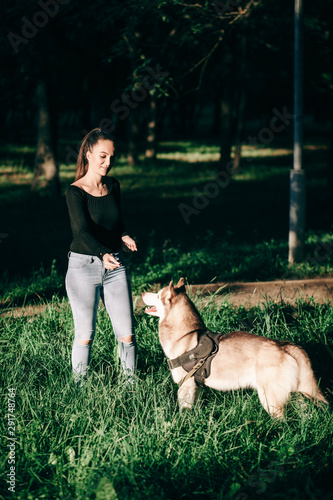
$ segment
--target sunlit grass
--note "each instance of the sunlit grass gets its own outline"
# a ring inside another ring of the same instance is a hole
[[[22,154],[35,153],[36,149],[34,146],[22,145],[11,143],[7,143],[4,145],[0,145],[0,154],[4,156],[12,153],[17,154]]]
[[[317,259],[314,253],[321,238],[330,238],[330,231],[310,233],[306,241],[304,262],[288,269],[288,215],[285,209],[284,219],[280,215],[283,208],[280,198],[284,197],[285,208],[288,208],[289,172],[291,165],[279,159],[288,149],[268,147],[260,149],[278,157],[268,166],[265,160],[251,162],[245,157],[239,171],[231,173],[230,184],[209,201],[208,207],[200,211],[199,217],[193,216],[190,224],[186,225],[179,211],[180,202],[193,206],[194,196],[205,196],[206,184],[214,182],[220,165],[215,161],[191,162],[192,155],[216,155],[220,149],[217,145],[188,142],[164,142],[159,145],[160,154],[182,154],[184,158],[178,161],[174,159],[151,161],[141,161],[135,166],[129,166],[124,153],[119,153],[116,164],[111,172],[121,183],[123,203],[128,210],[127,216],[129,221],[135,218],[135,225],[140,229],[142,237],[138,242],[144,252],[129,257],[129,266],[133,273],[133,287],[139,291],[148,284],[164,283],[175,273],[185,276],[191,284],[215,281],[248,281],[280,279],[286,274],[291,279],[329,275],[333,272],[333,252],[326,252],[324,259]],[[10,238],[18,238],[16,225],[23,214],[25,218],[25,241],[32,241],[31,234],[35,235],[48,253],[50,248],[44,242],[41,228],[49,228],[48,238],[54,232],[53,244],[58,243],[59,249],[57,254],[51,253],[46,268],[49,269],[54,258],[65,261],[66,250],[70,243],[70,237],[61,239],[68,215],[64,198],[49,203],[30,194],[30,185],[33,174],[31,168],[24,164],[24,155],[15,166],[12,159],[2,161],[0,168],[0,202],[3,208],[13,218],[7,229],[0,232],[10,234]],[[52,282],[45,274],[44,256],[42,252],[36,260],[32,255],[24,269],[24,278],[15,275],[15,270],[8,279],[3,279],[0,294],[2,300],[22,301],[25,295],[32,297],[34,293],[49,293]],[[320,189],[326,181],[324,160],[307,165],[307,179],[308,187]],[[62,195],[75,177],[75,164],[59,163]],[[249,233],[244,236],[243,231],[253,227],[254,234],[259,224],[268,226],[268,237],[249,239]],[[172,229],[173,219],[177,219],[178,233],[165,236],[163,228],[168,224]],[[275,230],[269,226],[283,226],[285,239],[273,238]],[[52,274],[56,290],[60,287],[63,277],[63,270],[56,276]],[[58,218],[55,231],[48,223],[51,217]],[[209,217],[217,218],[213,231],[209,225]],[[153,236],[154,229],[159,229],[160,224],[162,229],[158,239]],[[257,151],[253,146],[244,146],[244,152]],[[314,144],[306,146],[322,150],[323,146]],[[274,214],[272,206],[278,203],[278,208]],[[39,227],[36,235],[35,225],[38,221]],[[39,272],[41,280],[36,279]],[[270,219],[266,216],[269,209]],[[150,218],[155,217],[151,225]],[[243,218],[249,222],[243,223]]]
[[[122,190],[134,192],[149,187],[158,189],[161,198],[170,199],[182,196],[193,196],[193,185],[199,194],[203,194],[206,182],[214,181],[220,156],[220,149],[219,145],[206,144],[180,141],[181,142],[160,142],[157,160],[167,162],[161,164],[155,169],[151,167],[151,162],[146,163],[143,156],[139,156],[140,164],[136,166],[129,166],[125,154],[119,153],[116,164],[111,173],[120,179],[122,185]],[[9,188],[21,186],[28,191],[33,178],[33,169],[31,163],[26,164],[25,155],[30,155],[30,163],[35,151],[33,146],[18,146],[9,144],[0,148],[0,153],[3,158],[0,164],[0,187],[6,189],[0,197],[5,202],[9,201],[10,197],[20,196],[19,191],[11,195]],[[284,157],[292,154],[292,149],[244,145],[242,149],[243,163],[240,171],[231,172],[231,178],[239,182],[275,178],[288,175],[291,165],[271,166],[250,163],[254,160],[262,158]],[[76,165],[59,162],[58,166],[64,192],[68,184],[74,180]],[[305,150],[324,150],[326,146],[315,144],[307,144]],[[70,145],[75,142],[61,140],[60,144]],[[325,164],[317,165],[316,168],[325,169]],[[318,186],[322,185],[322,181],[318,180]],[[18,159],[12,158],[13,153]]]
[[[329,498],[332,466],[332,438],[333,424],[331,410],[322,410],[305,401],[301,406],[296,397],[291,398],[284,422],[275,422],[264,412],[254,391],[238,391],[224,394],[207,390],[198,406],[189,414],[180,415],[177,408],[176,387],[172,382],[158,339],[156,319],[136,310],[135,326],[139,350],[138,384],[133,392],[125,388],[118,369],[117,350],[109,319],[102,305],[98,310],[97,333],[93,348],[90,380],[83,395],[76,392],[71,378],[70,357],[73,329],[72,313],[64,292],[64,272],[56,260],[48,267],[28,258],[23,278],[20,273],[3,274],[0,284],[0,300],[3,314],[0,318],[0,379],[2,388],[15,387],[17,481],[15,499],[63,498],[108,500],[187,499],[239,500],[243,498],[281,499]],[[205,182],[214,180],[219,152],[219,146],[185,142],[160,143],[157,163],[141,160],[137,166],[129,166],[125,154],[119,155],[112,174],[120,180],[123,192],[136,210],[146,203],[150,207],[139,220],[145,230],[142,252],[128,256],[128,267],[132,274],[133,293],[137,296],[144,290],[183,276],[191,283],[280,279],[287,271],[290,279],[333,274],[333,237],[330,231],[309,231],[306,240],[306,256],[321,258],[305,261],[288,271],[286,240],[267,239],[253,242],[237,237],[237,226],[219,235],[203,227],[189,242],[177,237],[158,239],[148,221],[152,213],[164,200],[193,199],[193,188],[204,193]],[[215,331],[247,330],[274,338],[294,341],[308,349],[316,370],[331,399],[332,360],[327,347],[332,350],[333,313],[331,305],[299,302],[294,306],[269,303],[251,309],[237,308],[211,299],[204,307],[200,297],[195,299],[208,327]],[[30,229],[39,222],[38,230],[43,232],[44,224],[59,222],[54,231],[60,242],[62,254],[68,250],[62,236],[65,201],[42,203],[37,196],[28,207],[32,167],[23,155],[33,158],[34,148],[10,147],[1,149],[0,179],[2,210],[12,214],[13,235],[23,227],[14,225],[24,216],[26,240],[37,235]],[[275,182],[288,179],[292,152],[280,147],[255,148],[245,145],[242,171],[232,176],[238,190],[231,195],[236,197],[262,181],[272,182],[279,197]],[[59,163],[63,192],[74,179],[75,164]],[[0,473],[5,486],[0,495],[6,498],[7,451],[0,458]],[[41,313],[24,316],[14,306],[42,305]],[[322,172],[325,166],[323,161],[309,165],[309,172]],[[2,418],[0,428],[5,443],[8,436],[7,420]],[[40,238],[48,253],[53,258],[54,247]],[[2,416],[7,414],[7,398],[1,398]],[[323,182],[319,177],[310,179],[311,185]],[[25,247],[20,234],[19,252]],[[62,140],[63,145],[77,143]],[[44,240],[52,234],[45,231]],[[253,158],[264,161],[246,161]]]
[[[70,356],[73,333],[73,320],[68,302],[54,297],[43,314],[13,319],[9,317],[1,318],[0,340],[9,344],[2,350],[0,379],[6,391],[1,399],[2,415],[7,414],[7,387],[15,387],[16,488],[15,499],[59,498],[131,500],[161,499],[202,498],[233,500],[239,495],[255,498],[259,494],[264,498],[304,500],[304,490],[315,490],[321,499],[329,492],[330,470],[332,463],[332,440],[333,422],[331,412],[292,397],[286,412],[286,421],[273,421],[263,409],[255,392],[250,390],[222,393],[207,389],[198,405],[192,412],[180,415],[177,407],[176,388],[172,381],[157,337],[157,319],[137,312],[135,320],[139,357],[137,386],[132,390],[125,389],[118,366],[116,345],[109,319],[104,308],[100,308],[97,321],[97,332],[93,347],[90,378],[84,393],[77,393],[71,377]],[[218,308],[213,304],[200,310],[208,327],[225,333],[232,330],[245,329],[279,339],[296,341],[302,345],[311,347],[310,354],[323,378],[328,373],[324,363],[326,339],[333,326],[332,308],[326,306],[299,304],[295,307],[269,304],[248,310],[234,308],[225,303]],[[5,450],[0,461],[1,472],[5,493],[8,454]],[[7,419],[0,420],[1,435],[5,438],[8,434]]]
[[[202,162],[215,162],[219,160],[220,156],[219,152],[214,153],[210,152],[203,152],[197,151],[195,152],[184,152],[162,153],[158,153],[157,156],[158,159],[164,159],[180,161],[191,163]]]
[[[141,164],[134,166],[128,165],[126,154],[118,154],[116,165],[112,170],[112,174],[119,177],[122,181],[124,189],[134,190],[139,187],[150,185],[162,188],[162,196],[167,196],[163,191],[167,177],[169,187],[185,189],[192,179],[198,181],[206,182],[214,180],[214,172],[218,172],[218,163],[220,156],[220,145],[203,144],[192,142],[164,142],[160,142],[157,160],[165,160],[166,164],[159,165],[156,170],[152,169],[150,163],[146,165],[144,155],[139,155]],[[244,181],[266,179],[287,174],[292,165],[270,166],[250,163],[255,159],[266,158],[275,158],[292,156],[292,150],[287,148],[244,145],[242,149],[243,163],[240,171],[230,172],[233,180]],[[18,146],[9,144],[0,148],[0,153],[3,158],[0,164],[0,186],[8,188],[12,185],[30,186],[33,178],[32,164],[25,164],[25,155],[35,153],[35,148],[31,146]],[[72,163],[68,164],[61,162],[58,164],[61,182],[68,184],[74,179],[76,166]],[[304,149],[310,151],[323,151],[327,149],[326,145],[314,144],[307,144]],[[75,142],[61,140],[62,144],[75,144]],[[13,153],[20,158],[15,160],[11,157]],[[325,164],[317,165],[316,168],[325,168]],[[189,167],[194,166],[194,171]],[[201,164],[201,168],[196,167]]]

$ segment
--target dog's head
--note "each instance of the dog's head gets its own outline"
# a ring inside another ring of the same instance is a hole
[[[147,292],[142,294],[142,298],[145,304],[152,307],[145,308],[145,312],[148,314],[159,317],[161,321],[164,317],[165,318],[177,299],[180,293],[185,293],[185,285],[184,278],[180,278],[176,286],[173,285],[173,281],[171,281],[169,285],[163,288],[157,293],[151,293]]]

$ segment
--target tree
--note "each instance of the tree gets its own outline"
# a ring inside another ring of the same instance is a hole
[[[289,263],[299,262],[303,259],[305,231],[305,173],[302,168],[303,136],[303,0],[295,0],[295,25],[294,42],[295,46],[294,51],[294,113],[295,117],[294,126],[294,167],[291,172],[290,181],[290,219],[289,242]]]
[[[52,136],[50,115],[48,99],[47,88],[45,80],[41,80],[37,83],[36,94],[36,100],[38,108],[37,115],[37,140],[36,157],[34,173],[31,189],[34,191],[41,185],[41,187],[47,187],[53,195],[60,195],[60,186],[59,173],[55,159],[54,150],[52,144]]]

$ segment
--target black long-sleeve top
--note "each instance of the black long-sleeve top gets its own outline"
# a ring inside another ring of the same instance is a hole
[[[97,197],[92,195],[75,185],[70,185],[67,190],[66,197],[69,213],[70,222],[73,235],[73,239],[69,251],[96,256],[102,259],[104,254],[116,252],[121,248],[121,237],[127,234],[126,230],[121,218],[120,195],[120,186],[118,181],[111,177],[106,180],[108,190],[108,194],[103,196]]]

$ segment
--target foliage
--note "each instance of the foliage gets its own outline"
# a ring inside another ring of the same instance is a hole
[[[44,269],[43,265],[37,270],[31,272],[29,276],[25,278],[20,276],[12,277],[10,278],[7,272],[4,272],[0,286],[0,295],[1,299],[7,306],[12,302],[17,303],[17,301],[25,303],[37,298],[40,299],[52,296],[57,290],[61,290],[63,287],[64,277],[60,274],[56,267],[56,261],[53,259],[50,269]]]
[[[162,81],[156,82],[153,91],[161,100],[158,112],[160,122],[169,114],[168,130],[173,127],[178,135],[192,130],[183,127],[201,113],[203,105],[209,107],[212,113],[229,83],[234,90],[233,105],[236,105],[243,72],[246,76],[247,114],[250,119],[265,116],[273,108],[291,104],[293,9],[289,1],[285,0],[278,3],[273,0],[259,1],[250,0],[185,2],[157,0],[123,1],[68,2],[59,5],[56,1],[50,2],[52,15],[45,14],[42,2],[16,0],[2,3],[1,30],[3,34],[0,55],[7,70],[0,78],[0,94],[1,112],[11,125],[6,131],[6,136],[21,142],[23,131],[30,139],[34,133],[34,117],[36,109],[34,94],[38,78],[47,78],[51,107],[51,117],[55,128],[72,130],[75,125],[77,139],[83,136],[80,132],[104,118],[117,122],[120,134],[124,133],[119,104],[128,90],[143,84],[147,68],[161,67],[169,75]],[[304,7],[306,52],[307,59],[305,85],[306,109],[321,119],[326,113],[327,96],[332,95],[332,32],[329,22],[332,10],[331,2],[320,0],[314,4],[309,3]],[[181,127],[175,128],[174,113],[181,117]],[[248,49],[245,57],[240,48],[245,37]],[[142,105],[142,115],[147,115],[148,98]],[[10,34],[20,38],[20,42],[10,43]],[[144,116],[141,120],[144,132],[148,117]],[[210,134],[202,127],[201,134]],[[135,108],[137,103],[132,103],[131,110]],[[72,76],[68,86],[68,74]]]

